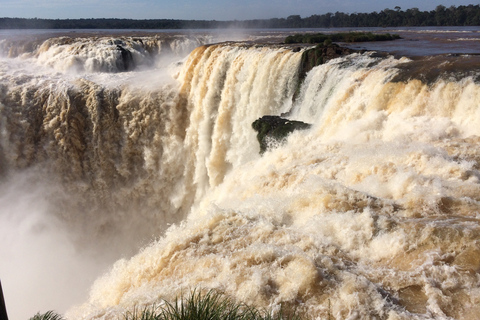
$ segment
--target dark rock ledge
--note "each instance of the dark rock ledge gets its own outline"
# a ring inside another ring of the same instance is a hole
[[[340,46],[334,43],[330,44],[322,44],[318,45],[314,48],[308,49],[303,52],[302,59],[300,67],[300,72],[299,77],[302,81],[305,77],[306,73],[316,66],[323,64],[330,60],[357,52],[364,52]]]
[[[259,142],[260,146],[260,154],[262,154],[270,148],[283,142],[290,133],[296,130],[304,130],[310,128],[312,124],[305,123],[301,121],[290,120],[276,116],[266,115],[254,121],[252,124],[253,129],[257,131],[257,138]]]

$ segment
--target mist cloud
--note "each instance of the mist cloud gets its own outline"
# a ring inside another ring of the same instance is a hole
[[[41,184],[33,183],[29,174],[17,174],[8,181],[0,186],[0,274],[8,312],[10,319],[28,319],[38,312],[45,312],[49,310],[64,312],[68,307],[85,299],[88,294],[89,287],[93,281],[107,266],[107,262],[101,263],[96,254],[87,250],[79,250],[74,243],[75,239],[66,226],[60,219],[50,214],[53,209],[47,200],[48,193],[55,190]]]

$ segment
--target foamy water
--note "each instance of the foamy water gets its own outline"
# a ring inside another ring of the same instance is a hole
[[[43,311],[62,307],[68,319],[116,319],[135,306],[152,305],[164,299],[172,299],[193,288],[216,289],[246,303],[276,310],[282,305],[293,307],[308,318],[365,319],[476,319],[480,306],[479,273],[480,268],[479,225],[479,133],[480,88],[474,75],[457,78],[440,76],[425,83],[413,76],[407,81],[410,58],[379,57],[369,52],[335,59],[310,71],[298,89],[297,85],[302,54],[283,47],[229,43],[197,47],[181,62],[151,71],[104,74],[104,70],[67,70],[39,58],[31,60],[40,68],[33,72],[21,66],[32,57],[14,59],[18,66],[4,65],[0,77],[1,98],[0,168],[2,187],[0,218],[7,231],[2,232],[0,273],[8,307],[15,279],[27,278],[26,289],[36,278],[18,271],[18,264],[34,265],[38,271],[45,270],[41,263],[19,259],[26,254],[33,259],[28,243],[36,241],[41,260],[55,265],[64,275],[90,279],[99,275],[120,255],[125,255],[94,282],[88,297],[75,297],[63,304],[52,301],[42,302]],[[310,129],[292,133],[287,140],[261,156],[251,122],[266,114],[280,115],[288,111],[288,117],[313,124]],[[73,290],[80,284],[61,280],[59,270],[56,276],[46,276],[54,287]],[[13,318],[29,317],[39,310],[23,312],[16,310]],[[68,64],[62,55],[49,55],[61,66]],[[63,256],[73,268],[54,261]]]

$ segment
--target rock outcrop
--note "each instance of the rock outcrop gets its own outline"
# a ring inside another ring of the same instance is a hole
[[[266,151],[271,147],[277,145],[286,139],[287,136],[292,132],[296,130],[304,130],[309,128],[312,126],[310,124],[299,121],[291,120],[283,118],[279,116],[271,116],[267,115],[260,118],[253,122],[252,125],[253,129],[257,131],[257,138],[259,142],[260,146],[260,153],[262,154]]]
[[[133,58],[133,56],[131,52],[120,45],[117,45],[117,50],[120,52],[121,56],[121,60],[117,61],[117,66],[118,70],[123,71],[129,71],[134,69],[135,68],[135,64]]]
[[[342,47],[334,43],[326,43],[318,45],[314,48],[306,50],[303,54],[300,69],[300,79],[304,79],[305,75],[309,71],[314,67],[322,64],[332,59],[351,54],[359,51],[350,48]]]

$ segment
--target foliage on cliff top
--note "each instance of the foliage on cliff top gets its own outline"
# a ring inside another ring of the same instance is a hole
[[[299,34],[288,36],[285,40],[285,44],[300,43],[307,43],[312,44],[328,42],[355,42],[378,41],[386,41],[400,39],[400,35],[385,33],[387,34],[374,34],[370,32],[366,33],[362,32],[350,32],[346,33],[341,33],[325,34],[321,33],[311,34]]]

